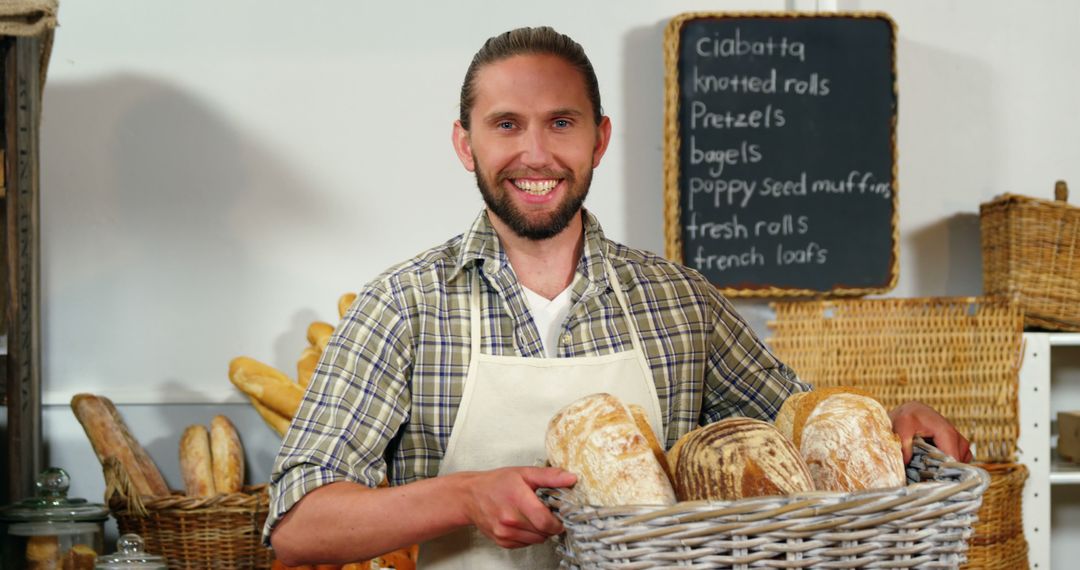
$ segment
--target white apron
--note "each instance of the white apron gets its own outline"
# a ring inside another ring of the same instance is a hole
[[[627,404],[639,404],[645,409],[658,438],[663,441],[664,428],[654,381],[643,352],[637,328],[631,316],[626,299],[610,264],[605,261],[608,278],[629,326],[634,349],[609,355],[567,358],[532,358],[480,354],[480,299],[478,270],[472,279],[470,300],[471,356],[460,405],[439,472],[440,476],[462,471],[478,471],[510,466],[534,466],[546,458],[544,443],[547,424],[556,411],[580,397],[599,392],[614,394]],[[552,569],[558,567],[558,558],[551,542],[518,549],[503,549],[473,527],[467,527],[421,545],[418,567],[424,570],[507,569]]]

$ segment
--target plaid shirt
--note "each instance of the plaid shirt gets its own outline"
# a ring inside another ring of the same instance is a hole
[[[279,453],[271,477],[271,505],[266,531],[306,493],[324,484],[348,479],[374,488],[386,475],[394,486],[436,475],[454,423],[470,358],[469,288],[471,272],[481,272],[482,352],[488,354],[544,358],[544,350],[521,287],[483,210],[466,233],[385,272],[362,290],[333,335]],[[584,246],[572,292],[572,306],[557,348],[560,357],[603,355],[633,349],[624,314],[609,284],[602,260],[610,260],[627,296],[654,379],[669,446],[692,428],[736,414],[771,421],[789,394],[810,389],[770,353],[717,290],[698,273],[654,255],[606,240],[596,219],[586,211]]]

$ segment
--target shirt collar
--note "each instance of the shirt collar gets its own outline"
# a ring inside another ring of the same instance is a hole
[[[505,251],[487,215],[487,211],[483,208],[462,237],[461,248],[456,269],[450,277],[452,279],[470,266],[486,265],[485,273],[493,274],[511,270]],[[607,254],[607,243],[602,229],[597,219],[588,210],[584,210],[584,239],[582,256],[578,263],[577,272],[582,275],[595,286],[604,290],[609,286],[604,265],[604,261]]]

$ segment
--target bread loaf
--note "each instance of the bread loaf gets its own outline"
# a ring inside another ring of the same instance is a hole
[[[891,421],[885,408],[866,392],[851,388],[828,388],[807,393],[803,397],[785,402],[777,419],[779,424],[782,417],[790,418],[792,439],[808,466],[817,489],[849,492],[858,490],[899,487],[907,484],[900,439],[891,429]]]
[[[303,389],[275,368],[248,357],[237,357],[230,362],[229,377],[231,382],[246,394],[255,398],[268,408],[284,417],[293,417],[303,397]]]
[[[617,398],[609,394],[594,394],[575,401],[558,411],[549,422],[545,443],[549,460],[552,465],[574,473],[578,478],[575,489],[588,504],[600,506],[631,505],[666,505],[675,503],[675,496],[667,477],[644,436],[638,428],[626,406]]]
[[[306,388],[310,382],[311,377],[322,353],[321,349],[311,346],[304,348],[297,363],[297,383],[302,387]]]
[[[183,433],[180,444],[180,466],[185,487],[185,494],[194,497],[210,497],[216,495],[212,466],[212,456],[208,431],[204,426],[196,424],[187,427]]]
[[[106,397],[83,393],[72,396],[71,405],[74,414],[82,426],[99,460],[103,466],[108,458],[115,458],[123,468],[138,494],[153,496],[166,496],[170,494],[168,487],[159,469],[145,450],[132,435],[112,402]]]
[[[291,419],[284,417],[263,405],[260,401],[253,397],[248,396],[250,402],[262,419],[268,425],[280,436],[284,436],[289,427]]]
[[[320,352],[324,351],[328,343],[330,337],[334,331],[333,325],[325,322],[316,321],[310,324],[307,330],[307,340],[311,346],[317,348]]]
[[[210,442],[214,487],[218,493],[239,493],[243,486],[245,466],[243,448],[238,434],[233,424],[226,416],[218,415],[211,419],[210,430]]]
[[[677,456],[674,465],[675,489],[679,500],[734,500],[749,497],[789,494],[814,490],[811,475],[793,445],[770,424],[762,421],[742,417],[725,419],[692,431],[682,437],[672,450]]]
[[[25,554],[26,570],[58,570],[60,566],[59,540],[57,536],[53,535],[38,535],[27,538]]]
[[[344,294],[339,297],[338,304],[338,308],[339,318],[343,318],[349,308],[356,299],[358,294],[349,292]]]
[[[632,403],[628,408],[637,427],[641,431],[653,453],[668,479],[669,483],[673,483],[672,478],[673,474],[669,466],[664,448],[657,439],[643,407]]]

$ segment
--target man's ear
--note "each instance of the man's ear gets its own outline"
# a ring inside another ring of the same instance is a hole
[[[452,140],[455,151],[459,159],[467,171],[471,172],[475,172],[475,161],[471,147],[469,132],[463,126],[460,120],[456,120],[453,127]]]
[[[602,158],[606,151],[611,135],[611,125],[609,117],[603,116],[601,121],[597,128],[598,135],[593,154],[593,168],[598,167]]]

